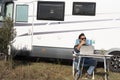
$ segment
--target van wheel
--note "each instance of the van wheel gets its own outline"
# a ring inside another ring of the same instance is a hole
[[[109,69],[113,72],[120,72],[120,55],[115,55],[111,57],[110,60],[109,65]]]

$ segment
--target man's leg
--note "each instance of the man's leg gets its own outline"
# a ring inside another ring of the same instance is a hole
[[[85,60],[85,64],[89,64],[87,65],[90,66],[87,71],[88,74],[91,75],[92,75],[93,72],[97,64],[97,61],[95,59],[91,58],[86,58]]]

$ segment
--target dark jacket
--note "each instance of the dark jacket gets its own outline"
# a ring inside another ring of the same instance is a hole
[[[77,54],[78,53],[81,51],[76,48],[79,44],[78,44],[74,46],[74,50]]]

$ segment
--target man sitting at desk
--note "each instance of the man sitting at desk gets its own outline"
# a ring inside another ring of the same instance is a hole
[[[84,58],[84,64],[89,66],[88,70],[87,71],[86,76],[87,78],[91,78],[91,76],[97,64],[97,61],[96,60],[92,58],[88,58],[83,57],[81,58],[81,62],[82,62]],[[76,41],[76,45],[74,47],[74,53],[76,54],[80,53],[80,50],[81,46],[86,45],[90,45],[92,44],[88,44],[85,36],[84,33],[81,33],[78,38],[78,41]],[[79,75],[80,76],[81,76],[81,72],[80,69],[77,69],[78,61],[79,58],[77,57],[76,56],[73,62],[75,62],[72,64],[76,65],[75,68],[75,69]]]

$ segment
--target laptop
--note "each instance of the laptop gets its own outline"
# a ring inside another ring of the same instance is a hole
[[[80,49],[80,54],[85,55],[94,55],[94,46],[82,46]]]

